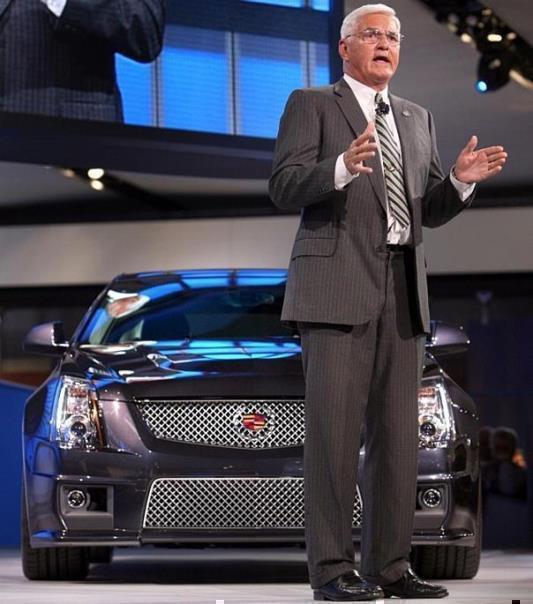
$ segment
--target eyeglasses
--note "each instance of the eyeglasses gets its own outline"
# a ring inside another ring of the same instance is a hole
[[[360,38],[365,44],[374,45],[384,37],[386,37],[389,44],[394,47],[399,45],[405,36],[397,32],[389,31],[385,31],[375,28],[367,28],[361,32],[352,34],[348,34],[345,38],[354,37]]]

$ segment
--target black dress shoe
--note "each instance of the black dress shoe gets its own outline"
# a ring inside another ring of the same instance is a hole
[[[314,590],[314,600],[327,601],[366,601],[379,599],[383,599],[384,595],[383,590],[375,584],[369,583],[359,576],[356,571],[349,571],[332,580],[324,585]]]
[[[389,598],[395,596],[403,599],[424,598],[442,598],[448,596],[448,592],[445,587],[438,585],[431,584],[422,580],[409,568],[398,581],[388,584],[382,586],[385,597]]]

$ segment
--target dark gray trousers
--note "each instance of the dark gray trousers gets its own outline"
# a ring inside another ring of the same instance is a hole
[[[314,323],[299,323],[306,385],[306,430],[304,450],[305,526],[308,563],[311,587],[316,588],[354,567],[354,547],[352,537],[352,517],[356,488],[361,429],[366,423],[364,476],[359,481],[362,487],[363,517],[361,552],[361,574],[383,584],[396,581],[408,567],[416,494],[418,441],[417,390],[420,379],[425,336],[421,335],[409,271],[409,252],[390,252],[387,258],[386,296],[379,319],[362,325],[348,326]]]

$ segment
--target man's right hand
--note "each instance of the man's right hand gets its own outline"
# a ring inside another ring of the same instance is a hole
[[[356,175],[360,173],[370,173],[373,171],[371,167],[365,166],[363,162],[375,156],[378,147],[375,141],[375,127],[373,122],[370,122],[364,132],[358,138],[353,141],[343,155],[344,162],[347,169],[351,174]]]

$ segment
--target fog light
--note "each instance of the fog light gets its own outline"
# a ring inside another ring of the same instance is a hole
[[[434,508],[439,506],[442,500],[442,496],[440,491],[436,489],[430,488],[422,491],[419,497],[421,504],[426,507],[430,508]]]
[[[88,497],[83,491],[74,489],[68,492],[67,497],[67,502],[70,507],[76,509],[82,508],[86,505],[88,501]]]

